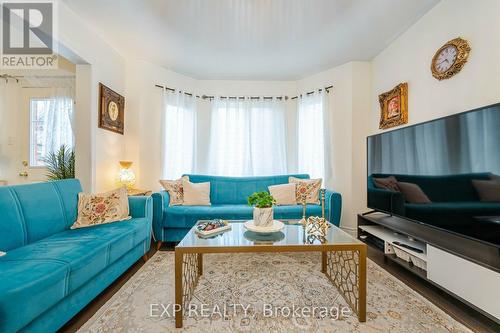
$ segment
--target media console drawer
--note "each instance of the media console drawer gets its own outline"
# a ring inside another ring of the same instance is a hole
[[[500,320],[500,273],[494,271],[429,245],[427,247],[427,278],[443,287],[456,295]]]

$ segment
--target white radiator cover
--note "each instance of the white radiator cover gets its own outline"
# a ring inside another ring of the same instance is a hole
[[[472,304],[494,317],[500,320],[500,273],[494,271],[434,247],[427,245],[427,254],[428,258],[427,267],[427,278]]]

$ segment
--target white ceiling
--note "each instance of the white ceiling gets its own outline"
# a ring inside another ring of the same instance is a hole
[[[177,72],[201,79],[295,80],[350,61],[372,59],[400,34],[436,4],[438,0],[143,0],[64,0],[72,9],[92,25],[112,46],[125,55],[156,63]]]

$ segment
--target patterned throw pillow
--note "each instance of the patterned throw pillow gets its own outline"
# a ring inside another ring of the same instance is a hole
[[[123,188],[100,194],[92,194],[78,193],[78,215],[77,220],[70,229],[86,227],[126,220],[130,219],[127,190],[124,186]]]
[[[179,179],[175,180],[161,180],[159,181],[160,183],[168,193],[170,198],[169,205],[170,206],[178,205],[182,205],[184,200],[184,193],[183,189],[182,180],[190,181],[188,176],[184,176]]]
[[[294,177],[289,177],[289,183],[293,183],[296,184],[296,198],[297,204],[302,204],[304,195],[306,198],[306,204],[320,204],[319,194],[321,187],[322,179],[301,179]]]

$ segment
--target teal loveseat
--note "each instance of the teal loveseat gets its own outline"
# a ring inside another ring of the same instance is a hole
[[[179,242],[196,222],[203,219],[220,219],[237,220],[252,219],[253,209],[247,203],[248,196],[257,191],[268,191],[268,186],[288,183],[290,176],[303,179],[310,179],[308,174],[296,174],[260,177],[230,177],[199,175],[188,174],[190,181],[195,183],[210,182],[210,206],[169,206],[169,196],[167,191],[161,191],[153,194],[153,226],[154,236],[160,246],[162,242]],[[326,189],[325,198],[325,214],[327,219],[337,226],[340,224],[341,206],[341,194]],[[299,204],[291,206],[274,206],[274,215],[275,219],[298,219],[302,217],[302,208]],[[309,204],[307,208],[307,216],[321,216],[321,206]]]
[[[0,250],[7,254],[0,257],[0,332],[55,332],[84,307],[149,250],[152,218],[152,199],[148,197],[129,197],[131,220],[72,230],[70,228],[77,218],[78,193],[82,191],[78,180],[59,181],[16,186],[0,187]]]

